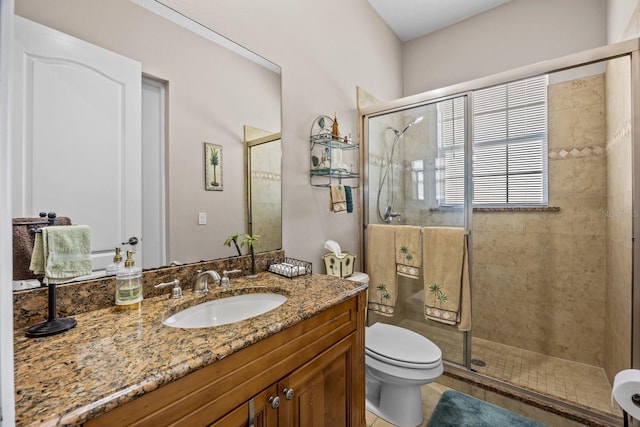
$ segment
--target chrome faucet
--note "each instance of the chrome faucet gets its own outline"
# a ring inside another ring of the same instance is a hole
[[[210,278],[216,284],[220,283],[221,277],[216,271],[210,270],[199,272],[196,278],[195,282],[193,286],[193,292],[199,294],[206,294],[209,290],[208,285]]]

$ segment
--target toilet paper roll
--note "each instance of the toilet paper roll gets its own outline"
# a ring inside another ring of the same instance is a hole
[[[633,402],[632,397],[637,394],[640,399],[640,370],[634,369],[628,369],[618,372],[614,379],[614,383],[612,389],[612,401],[615,400],[620,407],[635,419],[640,419],[640,406]]]
[[[336,168],[339,167],[338,165],[342,164],[342,150],[338,148],[332,148],[331,151],[331,161],[332,167]]]

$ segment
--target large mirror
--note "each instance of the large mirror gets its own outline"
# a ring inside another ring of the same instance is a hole
[[[155,1],[141,0],[22,0],[15,5],[16,15],[138,63],[139,109],[129,108],[122,120],[141,136],[142,146],[138,152],[129,153],[129,141],[124,140],[120,132],[100,132],[98,148],[87,149],[89,142],[80,140],[69,146],[60,141],[71,140],[85,128],[96,129],[103,125],[101,106],[82,105],[86,92],[103,84],[100,78],[107,76],[105,87],[114,82],[107,71],[92,69],[97,79],[67,78],[54,90],[47,91],[48,102],[41,109],[32,96],[32,88],[52,86],[59,69],[69,66],[57,64],[58,53],[22,56],[20,62],[26,64],[17,84],[27,92],[15,98],[25,100],[19,111],[27,110],[33,116],[19,119],[20,129],[28,129],[18,136],[14,176],[13,217],[31,217],[42,211],[54,211],[60,216],[68,216],[74,224],[90,224],[95,270],[110,260],[115,246],[139,236],[137,263],[145,268],[159,267],[174,261],[186,263],[235,255],[235,249],[222,245],[229,235],[247,233],[247,169],[244,128],[247,123],[273,134],[279,133],[281,124],[281,80],[279,67]],[[266,228],[260,232],[269,244],[264,250],[281,248],[280,227]],[[133,207],[141,229],[129,228],[122,212]],[[38,30],[28,36],[39,42],[43,39],[56,40],[64,50],[67,40],[40,34]],[[213,166],[218,177],[214,186],[207,182],[206,169]],[[270,211],[280,226],[280,206],[269,204]],[[116,168],[104,170],[104,166],[111,157],[122,162]],[[59,117],[63,108],[71,108],[73,119]],[[85,113],[99,121],[98,125],[88,124]],[[47,122],[41,130],[34,126],[32,121]],[[79,89],[65,88],[77,82],[85,84]],[[214,157],[208,151],[212,146],[219,152]],[[44,134],[39,142],[32,142]]]

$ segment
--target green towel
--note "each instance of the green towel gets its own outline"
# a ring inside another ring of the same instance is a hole
[[[29,268],[36,275],[44,275],[44,251],[43,244],[42,233],[36,233],[35,236],[34,247],[32,252],[30,265]]]
[[[90,253],[90,228],[84,224],[74,226],[54,226],[41,228],[41,232],[36,235],[30,268],[35,274],[45,274],[45,283],[61,283],[77,277],[90,274],[92,270],[92,265]]]

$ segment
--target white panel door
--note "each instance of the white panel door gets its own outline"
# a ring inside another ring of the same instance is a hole
[[[132,237],[141,235],[141,63],[20,17],[15,18],[15,31],[13,161],[13,217],[37,215],[40,211],[54,211],[60,216],[69,216],[74,224],[85,224],[91,227],[93,270],[103,269],[112,260],[113,248]],[[141,245],[136,245],[136,260],[141,260]]]

